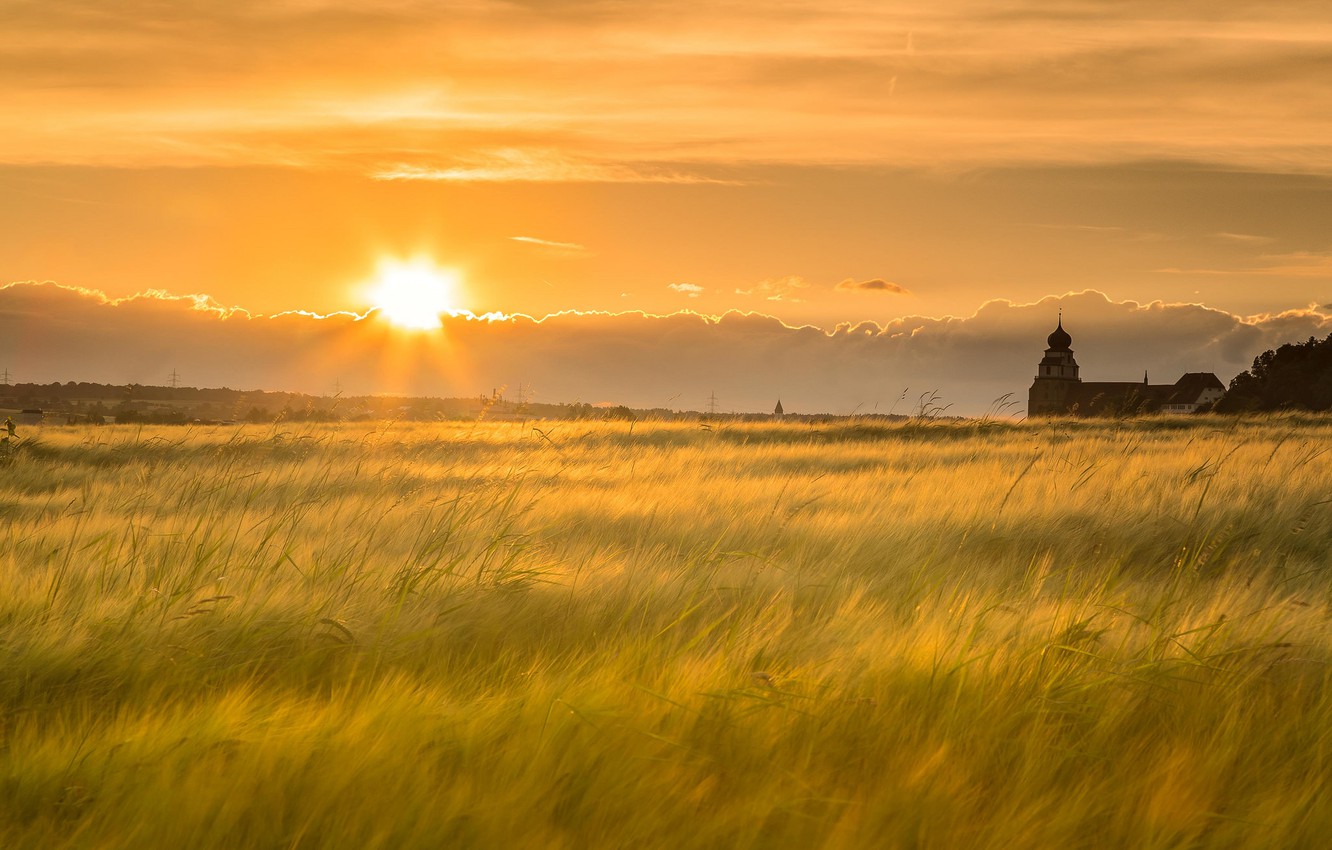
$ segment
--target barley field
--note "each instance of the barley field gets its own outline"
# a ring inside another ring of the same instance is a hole
[[[9,848],[1324,848],[1332,835],[1332,475],[1332,420],[1314,418],[1102,422],[842,424],[493,423],[31,430],[0,468],[0,847]]]

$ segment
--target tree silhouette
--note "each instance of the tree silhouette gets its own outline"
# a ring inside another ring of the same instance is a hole
[[[1285,344],[1274,350],[1268,350],[1254,359],[1251,369],[1237,375],[1231,382],[1229,392],[1214,407],[1219,412],[1266,411],[1286,409],[1321,411],[1332,409],[1332,333],[1324,341],[1311,337],[1306,342]]]

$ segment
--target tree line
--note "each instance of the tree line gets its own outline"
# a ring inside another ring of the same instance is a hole
[[[1305,342],[1284,344],[1274,350],[1265,351],[1254,359],[1252,367],[1236,376],[1231,382],[1228,392],[1215,406],[1216,412],[1248,412],[1290,410],[1325,411],[1332,410],[1332,333],[1327,338],[1320,340],[1312,336]]]

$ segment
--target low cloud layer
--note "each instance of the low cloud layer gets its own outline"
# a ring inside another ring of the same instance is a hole
[[[1116,302],[1096,290],[1052,296],[1031,305],[992,300],[967,317],[913,317],[825,329],[787,326],[773,317],[732,312],[715,318],[686,312],[661,317],[639,313],[564,313],[543,317],[445,317],[442,332],[411,335],[395,331],[375,316],[288,314],[260,317],[198,297],[153,293],[112,302],[95,292],[47,284],[19,283],[0,288],[0,362],[15,382],[90,381],[164,384],[174,368],[189,385],[331,393],[336,385],[346,394],[385,392],[464,397],[522,383],[542,402],[616,402],[639,407],[702,408],[714,391],[723,410],[770,410],[778,396],[792,412],[909,412],[919,394],[935,390],[954,413],[981,414],[1006,392],[1023,401],[1060,307],[1085,380],[1135,380],[1147,369],[1153,382],[1172,382],[1184,371],[1214,371],[1226,382],[1266,348],[1332,332],[1332,313],[1318,307],[1247,318],[1193,304]]]

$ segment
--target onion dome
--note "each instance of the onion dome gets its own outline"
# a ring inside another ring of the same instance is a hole
[[[1062,327],[1062,316],[1057,327],[1048,337],[1047,340],[1049,349],[1056,350],[1065,351],[1070,349],[1071,341],[1071,337]]]

